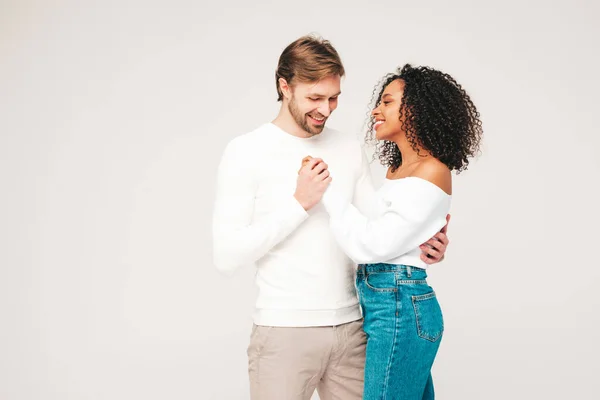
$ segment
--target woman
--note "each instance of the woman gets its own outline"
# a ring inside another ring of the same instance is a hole
[[[376,151],[382,164],[388,167],[385,182],[378,192],[381,207],[376,218],[369,218],[363,215],[335,189],[335,176],[322,201],[330,216],[331,226],[337,240],[346,253],[358,264],[357,287],[364,318],[364,329],[368,337],[365,371],[364,400],[387,399],[417,400],[435,398],[430,371],[444,330],[441,310],[434,291],[427,283],[426,263],[420,259],[420,245],[444,227],[450,207],[452,192],[452,172],[466,170],[470,158],[478,152],[482,131],[479,114],[465,90],[449,75],[427,67],[413,67],[407,64],[395,73],[384,77],[374,103],[367,141],[376,140]]]

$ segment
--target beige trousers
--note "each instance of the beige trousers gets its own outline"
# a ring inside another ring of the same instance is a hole
[[[248,353],[251,400],[310,400],[316,388],[321,400],[361,400],[363,391],[366,338],[362,328],[362,320],[336,326],[320,327],[287,327],[253,326]]]

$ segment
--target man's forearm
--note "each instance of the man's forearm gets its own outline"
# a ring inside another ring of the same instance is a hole
[[[289,200],[281,204],[278,209],[256,221],[249,224],[240,223],[225,216],[226,210],[216,212],[213,224],[214,261],[218,269],[226,273],[232,274],[235,270],[244,265],[252,264],[261,258],[290,234],[309,216],[296,199],[290,196]]]

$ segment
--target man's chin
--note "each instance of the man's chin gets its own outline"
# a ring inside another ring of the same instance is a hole
[[[323,130],[316,131],[313,129],[309,130],[304,130],[311,136],[315,136],[319,135],[322,131]]]
[[[317,135],[321,133],[324,129],[325,125],[324,124],[320,125],[316,125],[312,124],[309,122],[306,126],[310,129],[306,130],[312,135]]]

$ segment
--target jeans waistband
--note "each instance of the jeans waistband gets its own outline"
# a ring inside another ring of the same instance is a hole
[[[411,279],[425,279],[427,276],[425,269],[419,268],[412,266],[400,264],[395,264],[377,263],[375,264],[359,264],[357,268],[357,273],[361,274],[365,274],[387,272],[399,273],[403,277]]]

